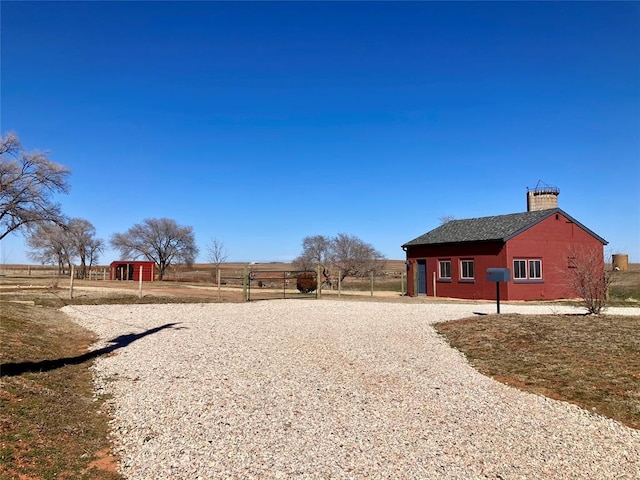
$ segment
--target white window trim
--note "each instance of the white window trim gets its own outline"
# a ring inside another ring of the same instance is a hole
[[[449,280],[453,279],[452,278],[451,273],[452,275],[451,268],[451,260],[438,260],[438,279]],[[443,276],[442,273],[442,265],[448,263],[449,265],[449,276]]]
[[[543,263],[541,258],[514,258],[512,262],[513,270],[513,280],[516,281],[542,281],[544,277],[543,276]],[[531,265],[534,261],[540,264],[540,276],[531,276]],[[516,262],[524,262],[524,276],[516,277],[516,268],[515,266]]]
[[[526,280],[527,278],[527,269],[528,263],[527,265],[527,260],[523,259],[513,259],[513,276],[514,280]],[[516,266],[516,262],[523,262],[524,264],[524,276],[516,276],[517,272]]]
[[[540,280],[543,278],[542,265],[542,260],[540,259],[532,259],[528,261],[528,266],[529,268],[527,274],[528,272],[528,278],[534,280]],[[531,276],[531,264],[535,262],[539,263],[540,276]]]
[[[475,280],[475,264],[474,259],[461,259],[460,262],[460,279],[463,280]],[[471,276],[464,276],[464,271],[463,264],[465,263],[469,263],[472,265],[473,275]]]

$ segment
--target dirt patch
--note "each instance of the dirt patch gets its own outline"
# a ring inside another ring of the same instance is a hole
[[[98,470],[107,472],[112,473],[117,473],[118,469],[118,462],[116,457],[112,455],[109,448],[105,448],[96,452],[94,456],[96,459],[89,463],[86,472],[90,473],[93,470]]]

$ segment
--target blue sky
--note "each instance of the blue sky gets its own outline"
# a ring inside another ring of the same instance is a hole
[[[287,261],[298,255],[305,235],[355,234],[393,260],[405,257],[400,245],[438,226],[440,216],[467,218],[526,211],[526,189],[541,181],[560,187],[559,206],[610,242],[610,253],[628,253],[631,261],[640,263],[640,3],[636,2],[475,2],[280,2],[117,2],[1,2],[1,132],[16,131],[26,148],[50,151],[50,158],[71,168],[71,194],[59,197],[65,214],[90,220],[104,240],[147,218],[167,217],[194,228],[202,262],[206,260],[206,245],[214,236],[226,244],[230,261]],[[2,241],[2,260],[9,263],[26,262],[24,239],[16,234]],[[117,260],[119,254],[109,249],[101,256],[101,264]]]

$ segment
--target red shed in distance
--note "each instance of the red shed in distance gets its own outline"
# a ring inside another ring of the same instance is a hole
[[[121,260],[119,261],[115,261],[110,264],[110,269],[109,280],[123,280],[140,281],[140,276],[142,273],[142,281],[147,282],[155,281],[155,276],[156,266],[155,262],[149,261],[129,261]]]

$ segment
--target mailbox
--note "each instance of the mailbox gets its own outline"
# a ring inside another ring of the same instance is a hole
[[[486,277],[487,281],[500,282],[510,282],[510,270],[507,268],[488,268],[487,270]]]
[[[487,270],[486,277],[487,281],[496,282],[496,293],[497,313],[500,314],[500,282],[510,282],[510,270],[507,268],[488,268]]]

